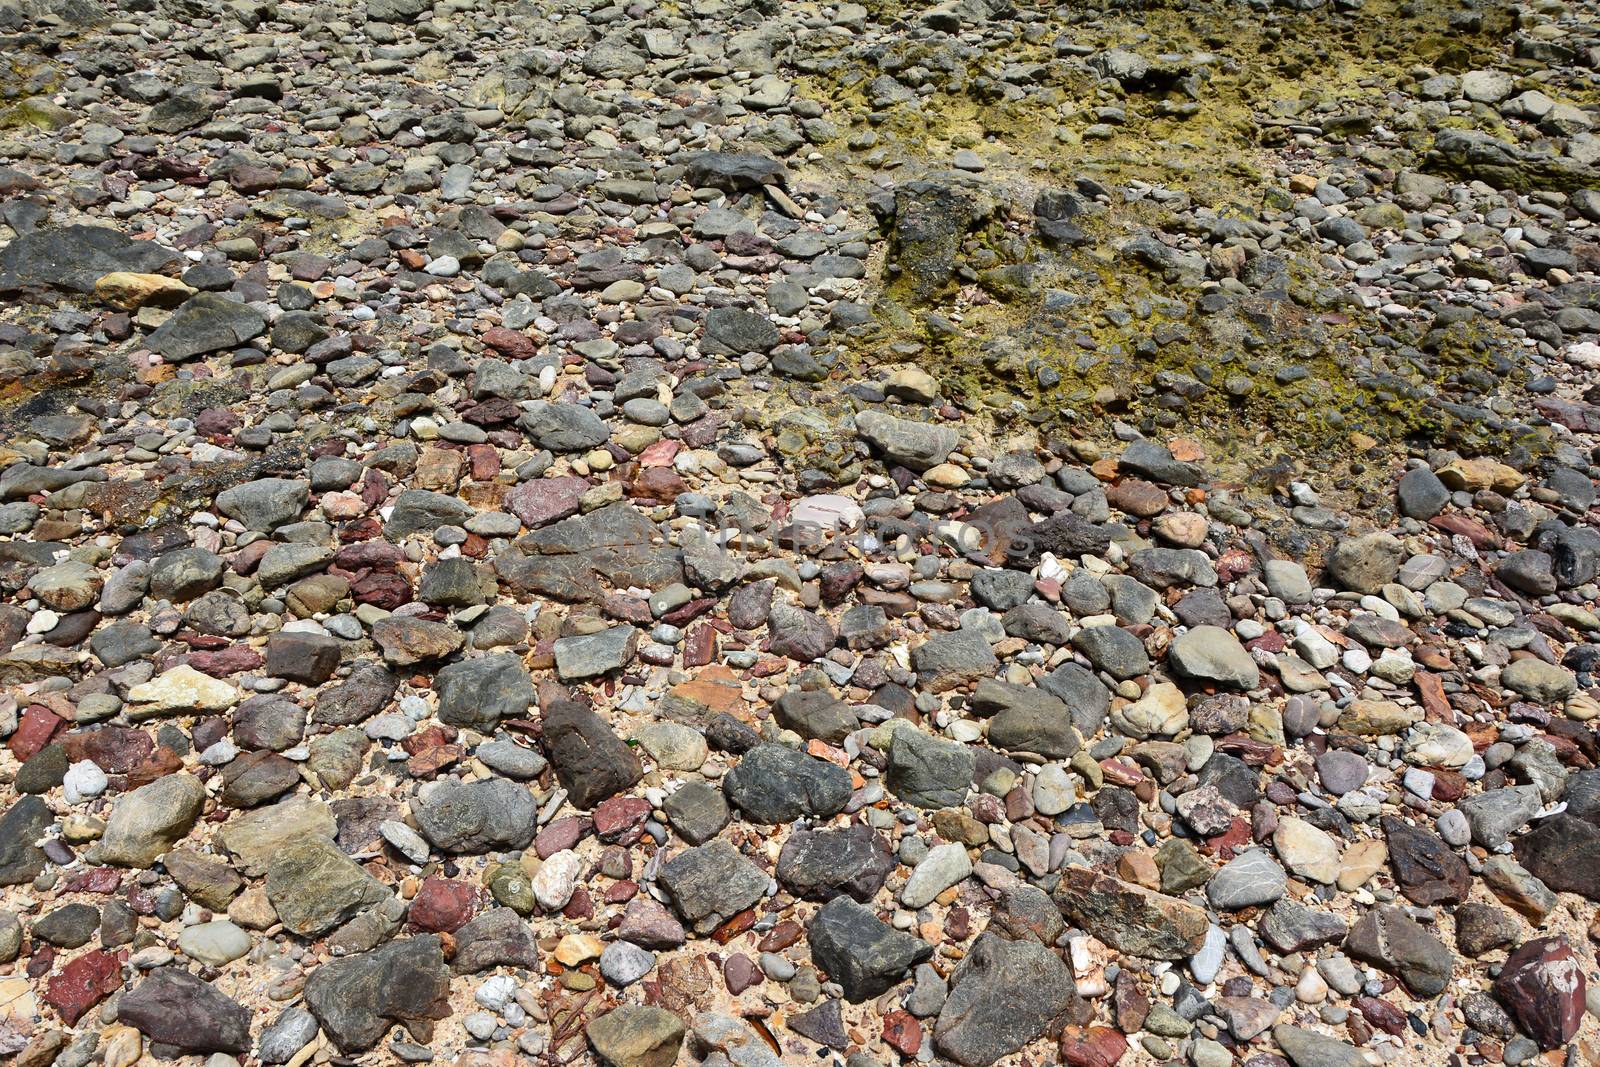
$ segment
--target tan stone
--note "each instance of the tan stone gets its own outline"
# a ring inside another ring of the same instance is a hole
[[[176,307],[197,291],[179,280],[160,275],[117,271],[102,276],[95,281],[95,293],[98,298],[123,310],[133,310],[149,305],[160,307]]]
[[[1340,891],[1349,892],[1362,886],[1384,867],[1387,859],[1387,847],[1384,841],[1374,839],[1356,842],[1346,849],[1341,859],[1340,870],[1335,884]]]

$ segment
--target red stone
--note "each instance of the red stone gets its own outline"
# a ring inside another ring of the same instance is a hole
[[[585,821],[575,816],[568,816],[553,821],[538,833],[534,841],[535,853],[542,859],[546,859],[558,852],[573,847],[582,836],[585,828]]]
[[[451,743],[456,740],[457,732],[453,727],[434,725],[410,735],[401,741],[401,746],[409,755],[417,755],[440,745]]]
[[[169,747],[163,745],[156,748],[148,758],[129,771],[123,784],[113,783],[120,791],[145,785],[167,775],[179,772],[183,769],[182,759]]]
[[[524,360],[536,355],[538,346],[534,339],[520,332],[503,327],[492,327],[484,332],[482,336],[484,343],[497,352],[516,360]]]
[[[712,937],[718,944],[727,944],[743,933],[751,929],[755,924],[757,917],[755,909],[747,909],[731,918],[713,932]]]
[[[1407,1024],[1405,1013],[1395,1006],[1377,997],[1363,996],[1355,1000],[1353,1004],[1365,1020],[1375,1028],[1393,1035],[1400,1035],[1405,1031]]]
[[[420,779],[428,779],[461,760],[466,754],[465,747],[459,744],[443,744],[427,750],[412,757],[407,761],[407,771],[414,777]]]
[[[1545,937],[1526,942],[1510,955],[1493,987],[1494,992],[1541,1049],[1550,1050],[1568,1045],[1576,1035],[1585,1010],[1586,980],[1581,963],[1564,937]]]
[[[638,840],[644,823],[648,818],[652,809],[649,802],[641,798],[614,797],[600,803],[594,810],[593,822],[596,833],[602,841],[614,841],[624,844],[632,844]]]
[[[680,442],[670,439],[661,439],[648,446],[639,454],[638,459],[640,466],[646,468],[671,465],[681,447]]]
[[[905,1010],[895,1010],[885,1015],[883,1022],[883,1037],[886,1043],[900,1052],[902,1056],[911,1057],[916,1055],[922,1043],[922,1031],[919,1022]]]
[[[106,867],[92,867],[78,873],[68,880],[65,887],[67,892],[81,892],[101,894],[108,894],[116,891],[121,886],[122,872],[114,868]]]
[[[630,487],[630,495],[635,498],[658,503],[671,503],[688,488],[684,480],[672,467],[662,466],[645,468],[634,478]]]
[[[771,929],[758,943],[757,948],[759,952],[779,952],[797,942],[803,932],[803,927],[793,920],[783,920]]]
[[[698,598],[687,603],[662,616],[662,621],[672,625],[681,627],[713,608],[717,602],[715,598]]]
[[[580,497],[590,488],[588,481],[576,476],[535,479],[519,484],[506,495],[505,504],[527,527],[534,528],[577,514]]]
[[[429,932],[454,932],[471,919],[477,909],[479,894],[477,887],[467,882],[436,877],[430,877],[422,883],[408,910],[409,923],[416,929]]]
[[[626,903],[635,897],[639,891],[639,887],[637,883],[630,880],[623,880],[613,884],[606,890],[605,899],[607,903]]]
[[[730,994],[736,996],[762,982],[763,976],[756,964],[743,953],[734,953],[723,964],[723,977]]]
[[[466,450],[471,476],[475,481],[486,482],[494,480],[502,469],[498,450],[492,445],[485,443],[469,445]]]
[[[1106,781],[1116,785],[1127,786],[1136,785],[1146,779],[1143,771],[1130,760],[1124,757],[1113,757],[1099,761]]]
[[[1286,638],[1276,630],[1269,630],[1261,636],[1246,643],[1245,647],[1252,651],[1258,649],[1271,653],[1283,652],[1287,646]]]
[[[126,956],[125,952],[110,953],[98,948],[78,957],[49,979],[44,999],[56,1009],[67,1025],[72,1026],[92,1007],[102,999],[119,989],[122,984],[122,966]]]
[[[1063,1062],[1071,1067],[1113,1067],[1127,1052],[1128,1046],[1125,1037],[1115,1030],[1105,1027],[1092,1026],[1082,1030],[1071,1028],[1062,1034],[1061,1047]]]
[[[372,572],[352,583],[351,594],[354,602],[368,604],[387,610],[393,610],[412,600],[412,590],[406,579],[397,573]]]
[[[109,725],[94,730],[74,731],[63,736],[61,740],[71,762],[91,761],[108,774],[125,774],[145,760],[155,747],[153,739],[145,731],[135,728]]]
[[[41,705],[34,704],[27,707],[16,730],[8,742],[8,746],[19,761],[25,761],[47,746],[55,735],[66,726],[66,721]]]
[[[258,669],[263,665],[264,659],[256,650],[244,645],[236,645],[217,651],[196,651],[183,656],[181,660],[201,672],[213,677],[221,678]]]
[[[700,624],[688,630],[683,647],[682,658],[684,667],[695,667],[708,665],[715,660],[717,649],[717,631],[709,624]]]
[[[587,888],[583,886],[578,886],[562,913],[565,918],[572,920],[583,920],[593,917],[593,900]]]
[[[276,543],[268,539],[262,539],[240,549],[230,557],[229,564],[234,571],[241,575],[250,575],[254,573],[265,554]]]
[[[1224,583],[1234,581],[1253,570],[1255,564],[1251,553],[1235,549],[1222,554],[1214,564],[1220,581]]]
[[[1430,525],[1449,533],[1466,537],[1479,550],[1497,550],[1503,547],[1503,542],[1499,535],[1480,522],[1460,512],[1449,512],[1429,520]]]
[[[1135,1033],[1142,1029],[1151,1008],[1149,998],[1141,988],[1138,980],[1125,970],[1120,972],[1114,988],[1114,1010],[1117,1027],[1125,1033]]]

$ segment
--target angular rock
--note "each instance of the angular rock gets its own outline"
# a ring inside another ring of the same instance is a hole
[[[365,953],[325,962],[310,974],[304,985],[305,1003],[330,1039],[343,1053],[361,1052],[376,1046],[395,1023],[405,1025],[416,1039],[427,1041],[432,1021],[448,1016],[450,977],[437,935],[426,935],[391,942]]]
[[[900,982],[915,965],[931,958],[933,946],[878,919],[872,911],[846,896],[838,896],[822,907],[809,924],[808,935],[812,956],[820,968],[841,986],[845,1000],[857,1003],[879,995]]]
[[[1203,908],[1075,865],[1066,869],[1052,896],[1065,917],[1114,949],[1147,959],[1180,960],[1199,951],[1210,925]]]
[[[1076,1012],[1080,1004],[1068,969],[1054,949],[1034,941],[1008,941],[987,933],[980,936],[951,976],[951,989],[934,1027],[934,1043],[939,1052],[965,1067],[984,1067],[1018,1050],[1045,1032],[1057,1019]]]

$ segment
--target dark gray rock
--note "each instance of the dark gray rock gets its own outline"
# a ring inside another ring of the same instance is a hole
[[[971,748],[959,742],[938,739],[914,729],[902,728],[895,731],[889,748],[885,784],[900,800],[919,807],[932,809],[961,806],[971,785],[977,756]]]
[[[637,756],[594,711],[575,701],[556,701],[544,712],[543,721],[545,747],[561,785],[567,790],[572,803],[579,808],[588,808],[630,787],[641,778],[642,769]]]
[[[699,934],[708,934],[730,918],[759,901],[767,892],[769,876],[744,856],[728,841],[720,839],[679,853],[661,867],[657,880],[679,915]]]
[[[856,1003],[878,996],[905,978],[913,966],[932,957],[933,946],[878,919],[874,912],[846,896],[835,897],[819,910],[807,928],[813,961],[834,981],[840,985],[846,1000]]]
[[[305,1003],[334,1044],[345,1054],[364,1051],[375,1046],[395,1023],[404,1024],[416,1040],[426,1041],[431,1034],[433,1021],[447,1016],[450,979],[438,937],[427,935],[391,942],[366,953],[328,961],[311,973],[304,986]]]
[[[525,717],[536,696],[531,676],[518,656],[506,653],[468,659],[443,667],[435,677],[434,686],[438,699],[438,716],[442,721],[452,725],[472,728],[482,733],[490,733],[501,719]]]
[[[134,240],[111,228],[89,225],[71,225],[59,227],[43,227],[17,237],[0,250],[0,291],[15,288],[51,288],[86,294],[94,292],[95,281],[105,274],[122,271],[138,273],[164,273],[181,263],[180,255],[149,241]]]
[[[1346,952],[1352,957],[1395,974],[1412,993],[1420,997],[1433,997],[1448,987],[1455,959],[1450,950],[1423,926],[1399,908],[1381,905],[1367,912],[1352,927],[1345,943]]]
[[[687,783],[666,798],[661,806],[673,830],[693,845],[701,844],[716,836],[730,820],[730,808],[723,795],[714,785],[701,781]]]
[[[151,349],[171,361],[191,360],[211,353],[237,348],[266,331],[266,322],[262,315],[249,305],[215,293],[200,292],[191,297],[164,323],[149,335],[146,342]]]
[[[250,1047],[250,1011],[205,981],[178,968],[162,967],[154,970],[138,985],[117,1002],[117,1019],[138,1030],[151,1040],[191,1053],[245,1053]]]
[[[867,826],[858,824],[843,830],[795,830],[785,842],[779,855],[776,873],[780,885],[801,899],[827,901],[841,892],[865,904],[873,898],[897,864],[886,839]]]
[[[850,773],[843,768],[779,744],[761,744],[743,755],[738,764],[723,780],[724,793],[731,804],[754,822],[783,825],[803,816],[826,818],[842,810],[852,794]]]
[[[517,913],[509,908],[493,908],[474,918],[455,931],[456,951],[451,960],[451,969],[458,974],[474,974],[495,967],[503,966],[533,970],[537,967],[539,956],[537,942],[532,931]]]
[[[951,989],[933,1029],[936,1049],[964,1067],[985,1067],[1025,1046],[1046,1031],[1055,1020],[1080,1006],[1069,970],[1052,947],[1030,940],[1007,940],[985,932],[950,976]]]

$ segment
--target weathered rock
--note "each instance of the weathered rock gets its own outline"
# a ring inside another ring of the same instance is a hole
[[[470,783],[445,780],[424,787],[412,801],[412,813],[423,836],[435,847],[445,852],[470,853],[523,848],[532,840],[537,812],[535,800],[526,787],[505,779],[494,778]]]
[[[1174,960],[1186,958],[1199,950],[1210,924],[1204,910],[1186,902],[1077,866],[1066,868],[1053,896],[1065,917],[1111,947],[1143,958]]]
[[[724,793],[731,804],[755,822],[778,824],[791,822],[805,815],[826,818],[843,809],[852,792],[850,773],[835,765],[780,745],[762,744],[744,754],[735,768],[723,780]]]
[[[965,1067],[983,1067],[1026,1046],[1063,1016],[1074,1013],[1081,1006],[1068,969],[1052,948],[1034,941],[1008,941],[987,933],[981,935],[951,976],[951,989],[933,1029],[936,1049]]]
[[[172,774],[158,779],[122,797],[113,808],[97,850],[99,861],[109,865],[146,868],[187,834],[200,816],[206,795],[203,783],[189,774]]]
[[[1423,927],[1399,908],[1380,906],[1369,911],[1353,925],[1345,942],[1346,950],[1351,956],[1396,974],[1410,991],[1419,996],[1430,997],[1442,992],[1450,982],[1454,959],[1449,949]]]
[[[431,1032],[431,1022],[447,1016],[450,978],[437,935],[425,935],[388,943],[369,952],[325,962],[310,974],[304,986],[305,1003],[333,1043],[346,1054],[373,1048],[396,1023],[405,1025],[415,1038],[425,1041]]]
[[[708,933],[739,912],[757,902],[767,892],[768,876],[747,859],[728,841],[719,839],[708,844],[683,851],[662,866],[658,879],[679,915],[699,933]]]
[[[1587,984],[1580,961],[1564,937],[1545,937],[1531,940],[1518,947],[1508,958],[1494,984],[1494,993],[1507,1007],[1526,1032],[1545,1050],[1567,1047],[1577,1033],[1585,1011]]]
[[[547,708],[543,717],[545,747],[559,780],[577,807],[588,808],[632,786],[641,776],[642,768],[635,754],[596,713],[574,701],[557,701]]]
[[[856,1004],[881,994],[902,980],[915,965],[932,957],[933,945],[881,922],[871,910],[845,896],[837,896],[819,910],[807,929],[813,959],[842,989],[846,1000]]]
[[[250,1047],[250,1012],[203,980],[175,967],[161,967],[154,970],[141,982],[117,1002],[117,1016],[120,1021],[137,1029],[151,1040],[191,1053],[245,1053]]]
[[[670,1067],[676,1060],[686,1032],[684,1022],[670,1012],[658,1007],[624,1004],[590,1021],[585,1029],[589,1041],[602,1061],[615,1067]]]

